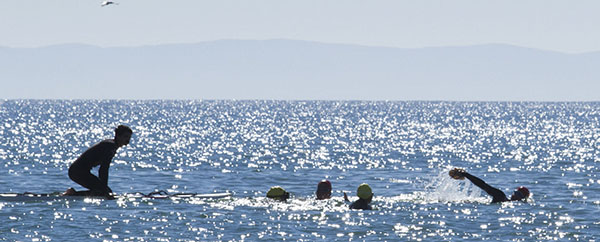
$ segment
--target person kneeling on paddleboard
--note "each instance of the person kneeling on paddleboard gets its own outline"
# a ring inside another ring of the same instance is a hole
[[[505,193],[500,190],[489,185],[482,180],[468,173],[462,169],[456,168],[449,171],[449,176],[453,178],[458,180],[462,180],[465,178],[469,179],[472,183],[482,189],[491,196],[493,197],[492,203],[504,202],[511,201],[526,201],[530,194],[529,190],[525,187],[521,186],[517,188],[509,199],[506,197]]]
[[[132,130],[128,127],[124,125],[119,125],[115,130],[115,138],[102,141],[89,148],[71,165],[68,172],[69,178],[84,187],[90,189],[87,191],[76,191],[72,188],[69,188],[63,195],[88,196],[104,196],[110,199],[115,198],[111,195],[112,191],[108,186],[108,177],[110,164],[118,148],[128,144],[132,135]],[[91,169],[96,166],[100,166],[97,177],[91,174]]]

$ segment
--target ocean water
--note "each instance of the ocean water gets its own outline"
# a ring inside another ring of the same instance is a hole
[[[157,191],[203,193],[231,192],[234,196],[218,199],[159,199],[125,198],[114,200],[90,199],[69,199],[13,201],[0,201],[0,241],[237,241],[276,240],[307,241],[356,240],[379,241],[532,241],[539,240],[580,241],[598,241],[600,237],[600,176],[600,103],[462,102],[270,101],[86,101],[2,100],[0,108],[0,193],[42,193],[59,192],[71,187],[83,189],[67,178],[68,167],[86,148],[113,135],[112,129],[119,124],[129,125],[135,132],[129,145],[119,150],[111,165],[109,183],[113,191],[119,194]],[[453,167],[461,167],[510,195],[516,186],[527,186],[533,195],[528,202],[511,202],[490,205],[491,198],[469,182],[450,179],[446,173]],[[349,210],[342,197],[345,191],[354,201],[356,189],[360,183],[369,183],[375,194],[372,211]],[[316,201],[313,194],[320,179],[329,179],[333,186],[333,199],[325,201]],[[266,191],[273,185],[282,186],[293,195],[287,202],[276,202],[265,198]]]

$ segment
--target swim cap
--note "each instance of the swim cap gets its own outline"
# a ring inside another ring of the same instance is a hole
[[[357,190],[357,195],[358,197],[363,199],[367,199],[371,198],[373,194],[371,189],[369,185],[365,183],[364,183],[360,185]]]
[[[521,186],[517,188],[516,191],[521,193],[523,196],[523,198],[528,198],[530,194],[529,190],[525,187],[523,186]]]
[[[327,180],[323,180],[318,183],[317,192],[331,192],[332,188],[331,182]]]
[[[279,198],[284,196],[286,192],[282,187],[278,186],[274,186],[272,187],[271,187],[269,191],[268,191],[266,196],[270,198]]]

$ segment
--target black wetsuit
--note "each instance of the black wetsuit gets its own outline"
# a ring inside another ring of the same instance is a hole
[[[113,191],[108,186],[108,171],[112,160],[117,151],[118,147],[114,139],[107,139],[96,144],[88,149],[70,166],[68,174],[71,179],[82,186],[91,190],[79,192],[75,195],[107,195]],[[100,175],[97,177],[91,174],[91,168],[100,165],[98,173]]]
[[[466,172],[462,174],[474,184],[482,189],[487,193],[493,197],[492,203],[511,201],[506,197],[505,193],[500,190],[489,185],[482,180]]]
[[[367,210],[371,210],[372,208],[367,200],[360,198],[359,199],[351,204],[350,205],[350,209],[356,209]]]

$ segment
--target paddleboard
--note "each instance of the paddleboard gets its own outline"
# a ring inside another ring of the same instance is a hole
[[[0,201],[12,202],[29,201],[48,201],[65,199],[72,200],[80,200],[88,198],[95,199],[101,199],[105,200],[107,197],[99,196],[76,196],[68,195],[66,196],[59,193],[44,194],[24,193],[0,193]],[[125,199],[129,198],[152,199],[215,199],[229,197],[233,195],[230,193],[219,193],[197,194],[188,193],[184,194],[171,194],[173,195],[166,194],[146,195],[138,193],[133,193],[129,194],[123,194],[115,195],[115,199]]]

